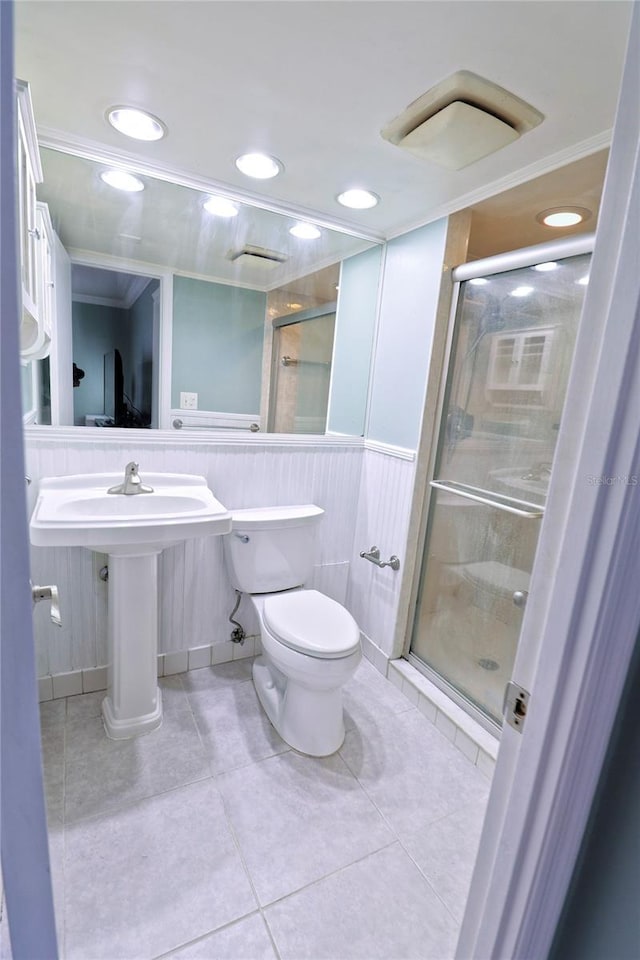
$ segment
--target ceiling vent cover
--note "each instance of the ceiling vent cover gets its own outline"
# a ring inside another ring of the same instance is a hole
[[[241,250],[231,250],[226,257],[235,264],[256,266],[265,270],[269,270],[282,264],[288,259],[286,255],[257,246],[245,245]]]
[[[540,123],[544,118],[540,112],[508,91],[469,71],[459,71],[429,90],[410,105],[380,132],[383,138],[422,159],[434,162],[449,169],[458,170],[490,154],[514,141]]]

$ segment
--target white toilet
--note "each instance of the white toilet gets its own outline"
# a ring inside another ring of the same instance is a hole
[[[282,738],[295,749],[313,756],[327,756],[338,750],[344,739],[342,687],[353,675],[361,659],[360,632],[355,620],[339,603],[316,591],[303,588],[313,569],[316,528],[325,511],[314,505],[255,508],[232,511],[232,532],[223,537],[225,556],[232,584],[237,590],[250,595],[259,618],[263,653],[254,661],[253,678],[259,699],[269,719]]]

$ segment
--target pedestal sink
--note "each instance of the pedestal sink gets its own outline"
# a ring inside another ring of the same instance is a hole
[[[158,612],[158,557],[162,550],[190,538],[225,534],[231,531],[231,515],[214,497],[203,476],[144,472],[142,478],[154,491],[132,495],[106,493],[124,477],[122,472],[42,478],[30,523],[30,540],[36,546],[80,546],[109,555],[108,639],[109,643],[108,690],[101,707],[107,735],[114,739],[126,739],[148,732],[160,725],[162,718],[161,694],[157,684]]]

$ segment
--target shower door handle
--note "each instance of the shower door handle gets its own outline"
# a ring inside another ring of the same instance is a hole
[[[544,507],[497,494],[493,494],[489,491],[469,485],[450,481],[439,481],[431,480],[430,486],[478,503],[527,519],[541,519],[544,514]]]
[[[520,608],[524,608],[526,604],[528,596],[528,591],[515,591],[513,594],[513,602],[516,606]]]

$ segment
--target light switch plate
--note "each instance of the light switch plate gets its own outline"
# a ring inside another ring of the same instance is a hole
[[[194,392],[180,392],[180,409],[190,409],[194,410],[198,408],[198,394]]]

